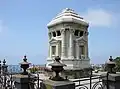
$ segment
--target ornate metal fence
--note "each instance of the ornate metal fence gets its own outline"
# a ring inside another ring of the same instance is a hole
[[[13,73],[9,73],[7,70],[8,65],[7,67],[6,62],[4,58],[3,62],[3,65],[2,65],[0,60],[0,89],[15,89],[14,82],[12,77]]]
[[[96,75],[93,76],[91,72],[90,77],[86,78],[79,79],[77,80],[73,80],[73,81],[75,84],[76,89],[109,89],[108,84],[108,72],[106,76],[99,76],[101,75],[94,76]],[[106,78],[107,80],[106,84],[104,86],[102,83],[102,78]]]
[[[93,75],[92,70],[91,70],[88,78],[80,78],[82,79],[73,80],[73,81],[75,84],[76,89],[109,89],[108,84],[109,86],[108,82],[108,77],[109,73],[108,72],[106,76],[97,76]],[[11,73],[7,71],[7,67],[9,66],[6,65],[6,61],[4,60],[2,65],[0,60],[0,89],[18,89],[16,88],[14,83],[15,83],[13,79],[13,75],[17,73]],[[40,82],[44,82],[43,81],[41,78],[40,80],[39,73],[35,74],[37,75],[29,73],[28,74],[29,83],[28,86],[29,84],[29,89],[40,89]],[[107,80],[106,80],[107,82],[103,84],[102,85],[102,81],[103,83],[102,78],[106,78]]]
[[[75,89],[109,89],[108,84],[108,72],[106,76],[94,75],[92,74],[92,70],[90,76],[86,78],[82,78],[74,80],[70,80],[73,81],[75,84]],[[40,80],[39,74],[36,74],[36,76],[34,75],[29,74],[29,80],[30,78],[29,83],[30,89],[32,89],[34,85],[34,89],[40,89],[40,82],[44,81],[41,79]],[[106,84],[105,85],[101,83],[103,82],[102,79],[102,78],[106,78],[107,80]]]
[[[29,78],[29,85],[30,89],[33,89],[34,86],[34,89],[40,89],[40,82],[44,81],[41,79],[40,80],[39,73],[33,74],[28,73],[30,74],[28,74]]]

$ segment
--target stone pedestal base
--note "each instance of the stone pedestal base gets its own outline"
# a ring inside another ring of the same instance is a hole
[[[64,70],[61,74],[61,76],[65,77],[66,75],[68,79],[73,79],[84,78],[89,76],[90,70],[89,68],[84,68],[86,69],[76,70]]]
[[[117,74],[109,74],[107,79],[106,75],[107,77],[107,74],[106,74],[101,75],[105,78],[102,79],[102,81],[104,88],[105,89],[107,89],[108,86],[108,89],[120,89],[120,73],[115,73]]]
[[[18,74],[19,75],[15,75],[14,74],[13,79],[15,82],[15,87],[18,89],[31,89],[29,88],[34,89],[32,84],[29,84],[29,80],[28,75],[24,75]]]
[[[66,58],[62,59],[62,57],[60,61],[65,64],[68,65],[63,68],[66,70],[80,70],[85,68],[89,68],[90,66],[90,60],[88,59],[80,60],[82,59],[70,59],[68,58],[64,59]],[[48,65],[54,62],[53,59],[49,59],[51,58],[47,59],[47,62],[46,67],[50,68],[52,67]]]
[[[75,83],[74,83],[70,81],[54,81],[50,80],[46,80],[42,82],[41,81],[40,87],[41,85],[41,89],[75,89]]]

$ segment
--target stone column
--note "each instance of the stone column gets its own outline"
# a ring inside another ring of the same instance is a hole
[[[66,46],[65,41],[65,28],[63,28],[61,32],[62,40],[62,47],[61,58],[64,59],[65,57],[66,52],[65,54],[66,47],[64,46]]]
[[[88,43],[86,43],[85,46],[85,59],[88,59]]]
[[[50,58],[50,45],[48,43],[49,48],[48,49],[48,58]]]
[[[69,45],[70,43],[69,48],[69,55],[70,59],[73,59],[74,57],[73,50],[74,52],[73,48],[74,44],[73,46],[73,29],[70,29],[70,36],[69,43],[70,41]]]
[[[88,37],[89,33],[87,31],[86,33],[86,42],[87,40],[86,47],[86,58],[89,58],[88,49]]]
[[[85,43],[84,48],[84,56],[86,60],[87,57],[87,45]]]
[[[50,50],[51,52],[50,42],[49,42],[48,47],[49,46],[48,54],[48,58],[51,58],[51,54]],[[48,40],[50,41],[51,39],[51,33],[48,33],[49,39]]]
[[[59,56],[59,43],[57,43],[56,46],[56,56]]]
[[[50,58],[52,58],[52,48],[50,44],[49,47],[50,51],[49,49]]]
[[[86,49],[87,53],[86,51],[87,54],[86,57],[89,58],[89,54],[88,50],[89,52],[88,45],[88,37],[87,39]]]
[[[87,43],[87,58],[89,58],[89,55],[88,52],[89,54],[88,50],[89,52],[88,47],[88,41]]]
[[[79,45],[77,41],[76,44],[76,58],[79,59],[80,59],[79,56],[80,54],[79,49]]]

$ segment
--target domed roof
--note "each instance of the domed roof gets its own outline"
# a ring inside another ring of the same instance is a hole
[[[72,22],[80,24],[87,26],[89,25],[88,22],[87,22],[81,17],[76,13],[75,12],[75,11],[69,8],[65,8],[67,9],[63,9],[61,13],[60,13],[54,18],[53,19],[51,22],[49,22],[47,26],[50,27],[55,25],[58,24],[65,22]]]

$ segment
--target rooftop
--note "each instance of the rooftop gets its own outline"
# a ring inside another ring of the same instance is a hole
[[[58,24],[65,22],[72,22],[80,24],[87,26],[89,25],[88,22],[87,22],[81,17],[72,9],[68,8],[64,9],[63,9],[61,13],[59,13],[55,18],[54,17],[50,23],[49,22],[47,26],[50,27],[55,25]]]

